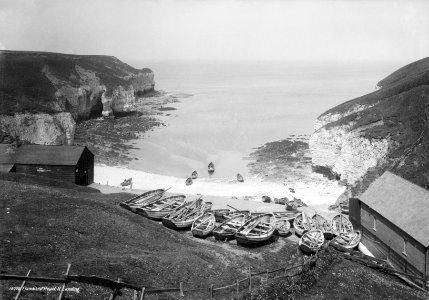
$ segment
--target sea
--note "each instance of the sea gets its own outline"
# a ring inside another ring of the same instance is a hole
[[[159,117],[165,125],[146,132],[140,139],[130,142],[135,149],[130,150],[132,156],[139,158],[129,163],[128,168],[155,175],[178,179],[182,183],[195,169],[199,175],[199,179],[211,183],[216,182],[235,183],[236,173],[242,174],[245,180],[264,180],[249,171],[250,154],[263,144],[284,139],[291,136],[304,135],[308,137],[312,133],[315,119],[325,111],[341,103],[374,91],[379,81],[403,65],[403,62],[334,62],[320,61],[316,62],[232,61],[128,61],[126,62],[137,68],[150,67],[155,73],[156,89],[177,97],[178,102],[166,105],[170,110],[165,110]],[[210,175],[207,171],[207,166],[211,161],[215,164],[215,172]],[[327,186],[334,184],[326,179]]]

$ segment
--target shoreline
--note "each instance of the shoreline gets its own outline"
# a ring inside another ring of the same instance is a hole
[[[277,211],[283,211],[285,206],[277,204],[262,202],[262,196],[268,196],[272,198],[278,198],[287,197],[288,199],[299,198],[313,210],[328,212],[328,207],[333,204],[344,191],[345,187],[341,186],[335,182],[329,182],[329,184],[317,182],[295,182],[293,186],[294,193],[290,191],[291,185],[267,181],[257,176],[247,178],[245,182],[240,183],[231,178],[215,178],[217,179],[206,178],[196,179],[193,184],[189,186],[185,185],[185,178],[154,174],[123,167],[100,165],[95,165],[95,175],[94,182],[91,186],[101,190],[104,193],[125,192],[119,184],[126,178],[133,177],[133,189],[126,187],[125,191],[133,193],[137,193],[160,188],[170,188],[169,192],[174,194],[197,195],[203,195],[204,199],[214,199],[213,208],[227,208],[225,204],[235,205],[228,203],[242,203],[238,209],[243,209],[248,206],[252,211],[259,211],[268,207],[271,212],[273,207],[278,207]],[[323,176],[319,174],[314,174],[315,177],[321,179]]]

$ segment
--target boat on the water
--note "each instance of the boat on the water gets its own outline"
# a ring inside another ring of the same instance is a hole
[[[188,186],[193,184],[193,181],[191,177],[188,177],[185,182],[186,185]]]
[[[197,170],[193,171],[191,175],[191,179],[197,179],[198,175],[197,171],[195,171]]]
[[[214,214],[216,221],[217,222],[221,223],[225,221],[225,218],[223,216],[230,213],[230,210],[228,209],[214,209],[216,210],[212,210],[212,211]]]
[[[215,238],[215,239],[224,241],[225,240],[232,239],[239,228],[246,222],[247,216],[243,214],[239,214],[234,217],[225,221],[213,230],[213,234]]]
[[[211,209],[212,203],[208,202],[209,203],[204,203],[202,199],[200,198],[196,200],[176,211],[174,211],[170,214],[162,218],[163,225],[169,228],[176,229],[186,229],[191,227],[193,222],[207,211]]]
[[[238,243],[246,245],[254,245],[268,241],[272,236],[276,228],[276,219],[272,213],[266,213],[261,215],[256,216],[246,221],[241,228],[238,229],[235,235],[235,237]]]
[[[192,235],[198,237],[205,237],[209,235],[213,230],[215,227],[215,217],[213,212],[208,212],[196,219],[193,223],[191,229]]]
[[[354,232],[345,233],[338,236],[333,239],[330,244],[331,245],[337,249],[344,252],[348,252],[358,247],[359,244],[361,239],[361,232],[359,231],[352,231]]]
[[[293,225],[295,229],[295,234],[299,236],[301,236],[307,231],[314,229],[314,225],[311,219],[306,216],[305,212],[300,213],[302,214],[297,215],[294,221]]]
[[[304,253],[308,254],[312,254],[317,252],[322,246],[324,242],[325,241],[324,236],[322,231],[317,229],[313,229],[303,234],[299,241],[299,246]]]
[[[339,215],[334,216],[331,222],[333,233],[336,236],[340,235],[340,234],[353,232],[353,226],[352,224],[346,216],[342,214],[337,214]]]
[[[312,216],[312,220],[316,229],[318,229],[322,231],[324,235],[324,238],[329,240],[333,238],[333,232],[331,222],[330,222],[325,218],[321,215],[316,213],[316,214]]]
[[[136,207],[140,207],[147,204],[157,200],[164,196],[164,195],[167,190],[163,189],[155,189],[157,190],[152,190],[139,195],[128,200],[120,203],[120,206],[129,210],[135,212]]]
[[[280,236],[286,236],[289,234],[291,225],[290,224],[289,220],[285,219],[276,219],[276,230],[275,232]]]
[[[210,174],[214,173],[215,169],[215,167],[213,163],[211,161],[208,166],[208,173]]]
[[[244,179],[242,175],[238,173],[237,176],[237,181],[240,182],[244,182]]]
[[[176,209],[185,205],[185,201],[186,197],[185,195],[174,195],[176,196],[163,197],[156,201],[141,207],[136,207],[136,213],[140,214],[150,219],[157,220],[161,219]]]

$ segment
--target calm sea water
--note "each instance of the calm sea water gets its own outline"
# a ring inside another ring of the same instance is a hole
[[[181,98],[179,103],[168,105],[178,110],[166,111],[161,118],[168,126],[157,128],[145,134],[143,138],[133,144],[140,149],[131,152],[140,159],[132,162],[129,167],[151,173],[180,177],[188,177],[193,170],[197,170],[201,177],[208,177],[207,164],[212,161],[216,167],[216,172],[211,176],[220,179],[234,178],[238,172],[249,177],[247,158],[254,148],[268,142],[284,139],[291,135],[311,134],[315,118],[328,109],[343,102],[373,91],[376,83],[399,67],[401,63],[328,63],[254,62],[250,63],[228,62],[205,63],[197,62],[135,62],[130,64],[136,67],[149,66],[155,73],[156,88],[174,94],[185,93],[193,96]]]

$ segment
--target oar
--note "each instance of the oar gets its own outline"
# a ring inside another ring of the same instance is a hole
[[[239,209],[237,209],[227,204],[227,206],[237,211],[239,211]]]

